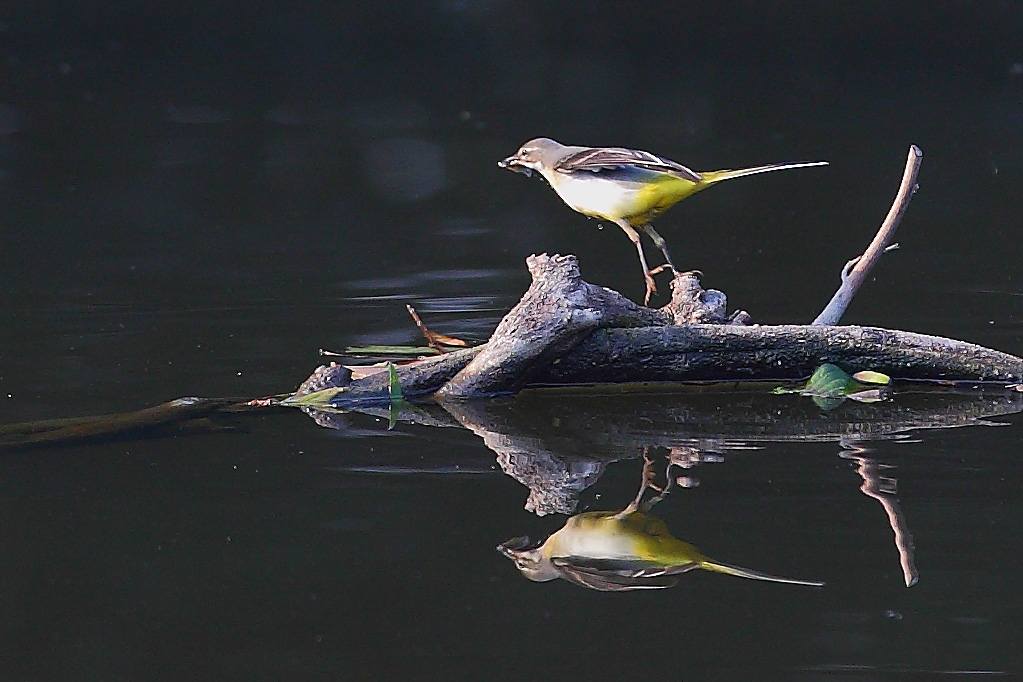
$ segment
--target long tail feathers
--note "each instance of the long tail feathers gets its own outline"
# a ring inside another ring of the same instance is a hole
[[[740,567],[715,562],[708,560],[700,562],[700,567],[707,570],[734,576],[757,580],[806,586],[821,587],[825,583],[817,581],[810,581],[780,577]]]
[[[703,181],[707,183],[714,183],[724,180],[780,170],[828,165],[827,161],[817,161],[815,162],[805,162],[777,163],[737,170],[721,170],[702,173]]]

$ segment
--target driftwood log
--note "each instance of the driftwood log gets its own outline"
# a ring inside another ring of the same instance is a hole
[[[762,381],[785,382],[805,378],[826,361],[849,371],[875,370],[899,379],[919,381],[1020,383],[1023,379],[1023,358],[952,339],[873,327],[804,325],[749,326],[746,313],[725,314],[725,297],[721,292],[702,290],[694,274],[679,275],[672,284],[673,300],[657,311],[636,305],[615,292],[583,281],[575,256],[541,255],[526,260],[534,281],[519,303],[507,314],[486,344],[401,366],[396,370],[405,398],[470,399],[511,394],[528,387],[665,382]],[[339,407],[389,400],[389,383],[386,372],[351,382],[332,402]]]

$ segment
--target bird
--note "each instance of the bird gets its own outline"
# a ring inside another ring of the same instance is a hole
[[[673,536],[663,521],[648,514],[649,509],[667,493],[674,479],[669,476],[669,485],[657,496],[645,502],[640,502],[650,482],[649,460],[645,461],[643,483],[634,501],[621,511],[591,511],[571,516],[562,528],[551,535],[540,546],[530,547],[529,537],[516,537],[498,546],[497,551],[513,561],[522,575],[535,582],[545,582],[561,578],[580,586],[600,591],[615,592],[645,589],[661,589],[675,586],[678,575],[697,568],[750,579],[815,587],[824,586],[822,582],[781,577],[716,561],[702,554],[696,547]]]
[[[778,163],[735,170],[697,172],[664,157],[645,151],[620,147],[599,147],[567,146],[547,137],[529,140],[513,155],[498,162],[499,167],[529,175],[534,171],[540,174],[570,208],[585,215],[618,224],[637,248],[646,288],[644,306],[657,290],[652,276],[661,270],[651,271],[647,264],[637,228],[647,234],[661,251],[669,267],[677,273],[665,241],[650,223],[655,218],[682,200],[721,181],[778,170],[828,165],[826,161]]]

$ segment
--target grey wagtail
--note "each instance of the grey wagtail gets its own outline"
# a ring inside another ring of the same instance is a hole
[[[824,583],[780,577],[715,561],[705,556],[695,547],[672,536],[663,521],[647,514],[651,506],[664,497],[674,479],[669,476],[669,486],[659,495],[643,503],[639,502],[649,484],[649,459],[644,466],[644,482],[635,500],[621,512],[603,511],[586,512],[570,517],[563,528],[554,533],[539,547],[529,548],[529,539],[525,537],[514,538],[497,547],[498,551],[514,562],[521,573],[531,581],[542,582],[562,578],[581,586],[600,591],[620,591],[669,588],[677,583],[675,576],[697,568],[740,577],[773,582],[820,587]]]
[[[680,201],[720,181],[777,170],[826,165],[825,161],[811,162],[779,163],[736,170],[722,170],[699,173],[670,160],[645,151],[614,147],[566,146],[547,138],[537,138],[525,143],[516,154],[498,162],[499,167],[530,175],[533,170],[540,173],[565,203],[574,210],[588,216],[613,222],[622,228],[637,248],[646,286],[645,305],[656,288],[651,272],[647,265],[637,228],[643,230],[660,249],[672,271],[676,270],[664,240],[653,228],[650,221]]]

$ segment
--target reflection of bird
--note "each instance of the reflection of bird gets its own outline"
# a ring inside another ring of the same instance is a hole
[[[656,497],[641,503],[646,488],[652,486],[651,461],[645,458],[642,484],[635,500],[620,512],[603,511],[587,512],[570,517],[563,528],[554,533],[540,547],[528,548],[529,538],[514,538],[497,547],[498,551],[513,561],[524,576],[536,582],[550,581],[560,577],[582,586],[601,591],[619,591],[666,588],[676,585],[675,576],[697,568],[751,579],[810,586],[823,586],[821,582],[784,578],[714,561],[705,556],[695,547],[672,536],[663,521],[645,513],[668,493],[673,479],[669,477],[669,485]]]
[[[640,511],[588,512],[571,517],[563,528],[551,535],[539,548],[525,549],[529,538],[515,538],[499,546],[498,550],[516,563],[522,574],[531,580],[540,582],[563,578],[588,588],[605,591],[666,588],[676,585],[676,575],[698,568],[740,577],[776,582],[821,587],[821,582],[784,578],[716,562],[701,554],[697,548],[672,536],[663,522]]]
[[[516,154],[499,162],[499,166],[529,175],[534,170],[540,173],[568,206],[585,215],[614,222],[624,230],[637,249],[646,285],[645,304],[656,288],[635,228],[643,229],[661,250],[669,266],[675,269],[664,239],[649,225],[650,221],[683,199],[720,181],[777,170],[824,165],[828,162],[779,163],[737,170],[726,170],[698,173],[670,160],[648,152],[623,148],[596,148],[564,145],[547,138],[537,138],[524,144]]]

